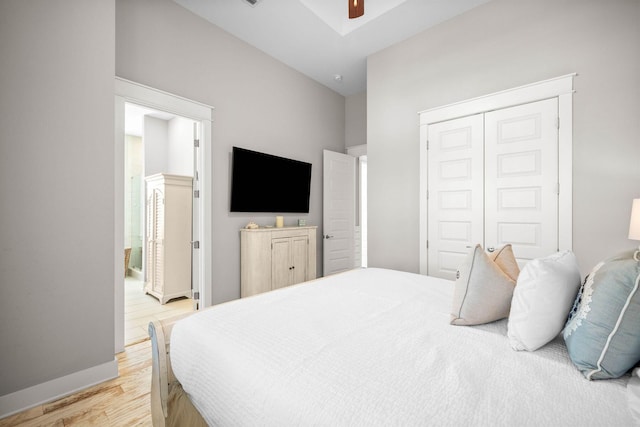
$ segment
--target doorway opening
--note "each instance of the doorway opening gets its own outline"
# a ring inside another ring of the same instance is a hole
[[[363,144],[346,148],[347,154],[356,158],[355,188],[356,196],[355,242],[355,268],[361,267],[365,268],[368,266],[367,235],[368,220],[367,209],[367,145]]]
[[[185,128],[190,127],[191,137],[191,148],[190,155],[182,152],[175,154],[171,151],[166,157],[186,157],[179,163],[188,164],[187,157],[191,159],[192,170],[191,187],[191,239],[186,243],[191,250],[191,261],[190,270],[193,298],[198,309],[212,305],[212,243],[213,239],[212,226],[212,168],[213,162],[211,142],[213,110],[212,106],[201,103],[121,78],[115,76],[115,179],[114,204],[115,208],[114,261],[114,345],[116,354],[125,350],[125,277],[123,273],[123,263],[125,259],[125,247],[131,247],[129,258],[133,249],[133,239],[125,246],[125,143],[125,104],[132,104],[152,111],[151,119],[163,119],[156,115],[168,114],[190,120],[192,127],[187,124]],[[155,244],[154,250],[166,243],[164,238],[149,242],[142,238],[142,265],[138,274],[134,259],[131,270],[125,263],[125,271],[143,278],[139,281],[149,280],[145,270],[145,262],[150,242]],[[156,209],[164,206],[161,192],[156,191],[154,201]],[[179,179],[163,176],[162,172],[154,174],[166,178],[163,182],[168,184]],[[147,225],[151,222],[144,216],[150,211],[146,208],[141,220]],[[172,294],[164,295],[164,302],[176,297]],[[146,169],[140,176],[140,181],[151,171]],[[162,255],[161,249],[154,254]],[[148,204],[149,200],[145,200],[144,205]],[[136,184],[137,180],[131,179]],[[147,236],[151,234],[145,231]]]
[[[357,228],[359,236],[357,236],[356,241],[360,248],[359,262],[359,266],[365,268],[368,266],[367,236],[367,216],[367,155],[358,156],[358,188],[359,192],[358,203],[358,219]]]
[[[323,150],[323,227],[322,231],[323,249],[323,277],[356,268],[367,267],[367,166],[366,145],[348,147],[346,154],[327,150]]]
[[[163,318],[193,311],[196,303],[192,298],[191,261],[192,215],[182,213],[191,212],[192,206],[191,188],[194,175],[194,132],[198,122],[178,115],[125,102],[124,178],[124,244],[125,248],[124,337],[125,346],[147,339],[147,325],[152,318]],[[173,206],[167,206],[163,197],[163,212],[172,207],[180,217],[169,215],[159,218],[149,202],[158,179],[164,180],[165,177],[179,178],[183,188],[188,185],[188,190],[178,202],[185,206],[177,206],[172,198]],[[180,248],[169,248],[154,235],[157,231],[175,233],[178,228],[182,231]],[[173,273],[171,277],[155,274],[160,270]],[[158,220],[163,222],[161,231],[158,226]],[[175,225],[176,219],[182,223]]]

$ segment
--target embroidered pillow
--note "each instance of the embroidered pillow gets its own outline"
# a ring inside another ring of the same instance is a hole
[[[508,336],[512,349],[520,351],[524,350],[534,351],[551,341],[561,332],[580,286],[580,274],[575,255],[569,251],[555,253],[546,257],[532,260],[525,265],[519,275],[511,304],[511,308],[508,324]]]
[[[508,317],[515,281],[502,271],[498,265],[490,259],[479,244],[469,254],[458,270],[458,276],[454,286],[454,295],[451,316],[451,325],[474,325],[486,323]]]
[[[602,262],[595,266],[584,282],[578,294],[568,320],[563,331],[563,335],[572,361],[587,379],[604,379],[620,377],[636,365],[640,359],[640,263],[634,256],[635,251],[628,251]]]

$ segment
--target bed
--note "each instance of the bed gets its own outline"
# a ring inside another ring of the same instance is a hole
[[[628,375],[604,381],[587,381],[573,364],[561,335],[535,352],[513,351],[507,338],[507,319],[476,326],[450,325],[453,282],[421,275],[384,269],[370,268],[347,272],[220,305],[186,316],[150,323],[153,354],[153,373],[151,397],[153,425],[272,426],[307,425],[321,426],[432,425],[533,425],[637,426],[638,378]]]

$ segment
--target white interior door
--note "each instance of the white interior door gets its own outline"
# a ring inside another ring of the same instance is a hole
[[[558,250],[558,102],[556,98],[489,112],[485,116],[485,247],[498,247],[510,242],[521,267],[528,260],[549,255]]]
[[[355,184],[356,180],[355,171],[355,157],[340,153],[324,150],[323,155],[323,275],[325,276],[354,268],[355,212]]]
[[[483,182],[484,178],[483,153],[483,115],[480,114],[435,124],[428,127],[428,267],[429,275],[455,280],[456,271],[472,245],[483,242]]]

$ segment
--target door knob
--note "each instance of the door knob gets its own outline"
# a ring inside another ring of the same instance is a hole
[[[494,247],[490,247],[486,249],[488,250],[487,251],[491,253],[495,251],[495,248]]]
[[[331,235],[325,235],[323,236],[325,239],[329,239],[335,237]]]

